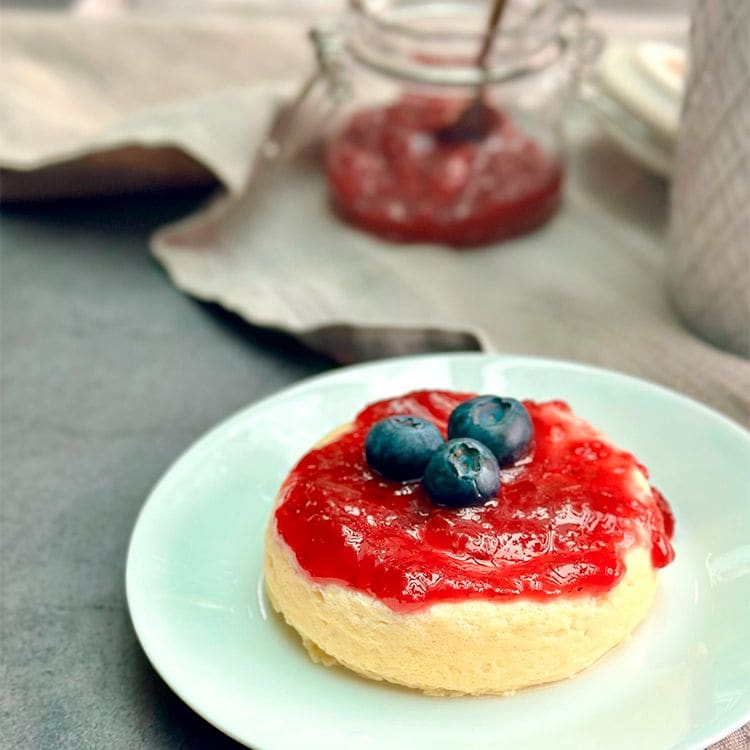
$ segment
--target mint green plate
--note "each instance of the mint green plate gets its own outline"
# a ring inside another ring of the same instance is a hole
[[[127,595],[134,627],[149,658],[162,677],[188,705],[225,733],[258,750],[398,748],[444,750],[469,748],[620,749],[702,748],[750,719],[750,437],[740,427],[697,403],[658,386],[612,372],[554,361],[471,354],[453,354],[398,359],[344,369],[303,383],[252,406],[219,425],[184,454],[153,490],[134,528],[127,561]],[[342,669],[329,669],[310,663],[295,634],[271,612],[262,588],[262,537],[278,486],[297,459],[326,432],[347,421],[367,402],[413,389],[433,387],[495,393],[538,399],[562,399],[650,467],[653,482],[668,498],[676,514],[676,561],[662,572],[657,600],[647,619],[631,638],[587,671],[567,681],[520,692],[511,697],[437,698],[360,678]]]

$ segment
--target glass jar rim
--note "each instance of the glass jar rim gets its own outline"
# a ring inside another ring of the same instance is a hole
[[[566,3],[562,0],[555,2],[538,1],[522,23],[504,24],[496,31],[496,49],[504,42],[511,45],[525,39],[529,44],[520,57],[516,54],[509,60],[498,60],[497,55],[480,69],[470,56],[460,63],[446,64],[420,58],[416,55],[397,57],[402,44],[459,42],[478,50],[485,33],[483,25],[469,31],[456,29],[450,30],[421,29],[386,17],[386,11],[400,4],[391,0],[349,0],[349,16],[344,45],[349,55],[358,63],[383,75],[401,80],[437,86],[463,87],[505,82],[541,71],[559,59],[578,34],[565,33],[563,29],[570,17],[579,28],[583,21],[583,11],[579,6]],[[465,11],[468,6],[479,6],[479,2],[443,0],[442,4],[446,10]],[[432,9],[438,4],[417,1],[413,5],[413,11]],[[408,9],[411,3],[405,2],[402,6]]]
[[[486,32],[482,27],[472,31],[432,31],[411,27],[403,23],[386,19],[374,11],[374,0],[348,0],[349,11],[353,14],[385,31],[403,36],[418,39],[461,39],[474,40],[478,43],[482,40]],[[552,8],[553,12],[550,18],[551,23],[560,21],[565,13],[565,5],[564,0],[557,0],[553,2],[547,2],[539,0],[532,10],[522,22],[514,25],[507,22],[500,24],[494,33],[496,38],[509,37],[524,35],[528,33],[528,25],[539,19],[545,11]],[[451,0],[447,0],[446,5],[453,4],[457,6],[464,6],[470,4],[465,1],[451,3]]]

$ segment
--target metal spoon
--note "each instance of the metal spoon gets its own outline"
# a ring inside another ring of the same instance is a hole
[[[435,135],[438,141],[449,144],[482,140],[491,130],[497,119],[497,112],[485,102],[485,90],[486,84],[483,82],[478,85],[473,99],[455,120],[437,131]],[[481,47],[475,65],[482,70],[486,70],[486,62],[495,40],[495,33],[508,0],[494,0]]]

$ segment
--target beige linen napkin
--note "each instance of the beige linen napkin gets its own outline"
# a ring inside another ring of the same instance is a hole
[[[179,19],[165,14],[125,14],[102,18],[5,11],[0,26],[0,162],[4,199],[100,194],[219,180],[234,194],[245,186],[252,166],[252,150],[258,128],[265,129],[273,110],[270,98],[278,95],[278,86],[269,85],[264,94],[250,86],[283,78],[293,81],[305,74],[312,62],[304,23],[272,18],[242,20],[228,15],[187,14]]]
[[[188,14],[179,17],[137,14],[94,19],[5,12],[0,30],[0,160],[5,198],[139,189],[217,179],[224,188],[203,210],[155,233],[152,250],[178,286],[198,298],[220,303],[255,324],[288,331],[342,361],[427,350],[471,348],[559,357],[610,367],[646,377],[696,397],[744,424],[750,424],[750,361],[716,349],[686,329],[671,310],[664,289],[667,185],[646,173],[603,141],[586,112],[577,110],[571,120],[571,155],[565,204],[555,219],[539,232],[499,246],[462,253],[431,245],[405,246],[385,244],[340,223],[328,210],[316,147],[305,150],[274,179],[254,180],[255,152],[276,116],[282,90],[308,73],[311,57],[304,37],[308,20]],[[640,20],[630,27],[639,34],[674,38],[675,26]],[[723,750],[748,748],[750,732],[746,726],[715,746]],[[627,33],[628,18],[611,16],[604,25]]]

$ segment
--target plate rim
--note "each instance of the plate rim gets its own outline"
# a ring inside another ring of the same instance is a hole
[[[613,369],[569,360],[520,354],[484,352],[456,352],[446,351],[384,358],[338,367],[297,381],[247,404],[223,418],[199,435],[174,458],[151,488],[138,511],[128,542],[125,560],[124,579],[127,611],[137,639],[150,665],[173,693],[189,708],[223,734],[247,747],[247,740],[210,716],[184,694],[183,690],[171,680],[159,662],[158,651],[150,641],[145,627],[138,613],[134,612],[133,551],[149,506],[174,470],[193,452],[204,448],[220,434],[231,428],[232,424],[243,419],[248,412],[259,409],[280,398],[300,394],[322,382],[344,379],[350,374],[394,365],[421,362],[444,358],[484,361],[496,361],[505,365],[516,364],[558,368],[618,378],[637,386],[657,390],[660,394],[700,413],[707,418],[717,420],[750,445],[750,431],[732,418],[693,398],[659,383]],[[750,721],[750,701],[738,718],[713,733],[674,746],[675,750],[700,750],[726,737]],[[252,740],[252,750],[276,750],[272,747]]]

